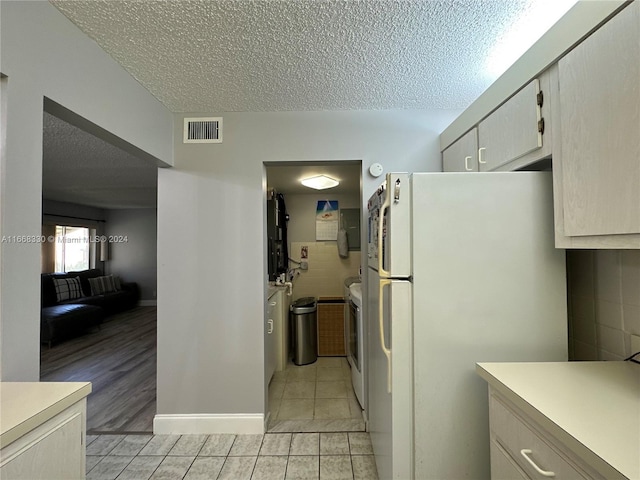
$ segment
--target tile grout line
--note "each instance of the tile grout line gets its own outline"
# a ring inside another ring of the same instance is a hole
[[[349,458],[349,463],[351,470],[351,478],[355,480],[355,475],[354,456],[371,456],[371,454],[362,453],[360,454],[354,454],[353,449],[353,442],[349,434],[356,432],[334,432],[337,433],[343,433],[347,435],[348,452]],[[317,466],[319,475],[322,462],[322,457],[344,456],[344,454],[338,453],[323,455],[320,451],[321,433],[317,433],[318,437],[318,455]],[[211,436],[207,434],[207,438],[201,445],[186,471],[181,477],[182,480],[187,476],[194,463],[197,458],[206,458],[200,455],[206,442]],[[288,433],[285,435],[291,435],[288,446],[286,457],[285,472],[284,470],[285,479],[289,466],[289,462],[294,455],[291,455],[293,438],[294,433]],[[262,437],[254,465],[251,472],[252,477],[256,471],[258,460],[260,456],[275,456],[273,455],[260,455],[260,452],[265,443],[266,433]],[[168,455],[162,455],[162,459],[160,462],[150,474],[147,478],[151,478],[156,472],[167,458],[172,456]],[[115,478],[120,478],[126,469],[140,453],[132,456],[131,460],[129,461]],[[223,467],[228,459],[230,455],[225,455],[222,467],[217,477],[218,479]],[[104,457],[117,457],[120,455],[104,455],[99,463],[104,460]],[[121,439],[114,447],[111,451],[117,447],[124,439]],[[230,449],[236,442],[238,436],[236,435]],[[140,450],[141,451],[151,440],[150,438]],[[280,434],[271,434],[275,436]]]

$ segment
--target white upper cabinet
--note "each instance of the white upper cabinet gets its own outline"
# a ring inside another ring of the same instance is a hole
[[[445,150],[442,152],[443,172],[478,172],[478,167],[477,154],[478,150],[477,133],[477,129],[473,128]]]
[[[607,2],[580,2],[555,26],[520,59],[453,123],[441,135],[444,171],[475,171],[475,165],[469,166],[469,149],[464,136],[454,143],[449,143],[457,132],[468,131],[477,141],[477,171],[509,171],[535,167],[538,160],[547,160],[539,168],[548,168],[550,158],[553,171],[554,191],[555,246],[559,248],[619,248],[640,249],[640,0],[625,2],[611,0]],[[508,97],[500,88],[516,84],[514,78],[525,80],[528,71],[530,82]],[[490,106],[495,100],[498,107],[492,111]]]
[[[559,121],[554,134],[554,186],[556,198],[556,246],[572,247],[640,248],[640,151],[640,1],[634,1],[559,61],[558,68],[558,99]]]
[[[544,102],[544,93],[541,92],[539,79],[535,79],[523,88],[495,111],[481,122],[478,127],[478,155],[479,171],[491,171],[525,155],[541,150],[543,146],[544,121],[540,110]]]
[[[546,71],[538,79],[534,79],[468,132],[442,152],[443,172],[469,172],[519,169],[551,155],[549,89],[550,75]]]

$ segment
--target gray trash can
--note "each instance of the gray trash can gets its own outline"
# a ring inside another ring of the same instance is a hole
[[[293,360],[296,365],[304,365],[314,363],[317,359],[317,302],[315,297],[303,297],[293,302],[290,307],[293,345]]]

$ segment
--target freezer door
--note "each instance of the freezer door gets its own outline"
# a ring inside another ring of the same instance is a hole
[[[411,188],[408,173],[389,173],[387,177],[385,183],[379,187],[368,201],[368,266],[379,272],[380,277],[391,278],[408,278],[411,274]]]
[[[380,278],[375,270],[369,269],[368,286],[369,317],[368,406],[369,428],[380,480],[400,479],[404,480],[413,478],[413,428],[412,337],[411,300],[412,284],[408,281]]]

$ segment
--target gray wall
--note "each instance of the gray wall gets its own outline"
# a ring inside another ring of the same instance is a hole
[[[156,280],[157,274],[157,209],[117,209],[107,211],[106,236],[118,238],[109,244],[109,259],[106,263],[106,269],[109,274],[117,275],[124,281],[138,283],[141,293],[141,300],[155,300],[157,288]]]
[[[224,143],[215,145],[181,144],[183,115],[175,115],[175,168],[159,170],[158,182],[158,413],[264,413],[264,311],[267,277],[265,261],[265,162],[337,160],[362,160],[365,202],[380,182],[366,174],[371,163],[379,162],[389,171],[440,171],[438,135],[459,111],[420,111],[236,113],[205,113],[224,117]]]
[[[168,164],[173,164],[172,114],[145,90],[94,42],[73,25],[49,3],[44,1],[22,2],[1,1],[0,6],[0,72],[8,78],[2,82],[2,104],[6,105],[6,121],[2,125],[3,147],[0,159],[0,234],[5,236],[20,235],[39,235],[41,228],[42,139],[43,101],[47,97],[147,153]],[[40,248],[38,244],[2,243],[0,247],[0,377],[1,381],[35,381],[39,380]]]

